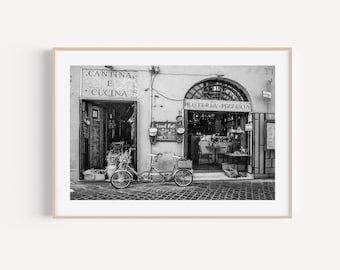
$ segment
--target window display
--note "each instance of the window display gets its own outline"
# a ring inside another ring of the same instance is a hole
[[[189,148],[188,155],[194,162],[194,168],[198,170],[218,170],[222,169],[222,164],[227,162],[232,163],[236,162],[235,159],[228,158],[229,153],[237,154],[241,153],[245,155],[248,151],[248,143],[245,128],[248,118],[248,113],[220,112],[210,112],[190,111],[188,114],[188,130]]]

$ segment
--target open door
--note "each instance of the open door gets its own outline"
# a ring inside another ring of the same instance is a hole
[[[79,113],[80,118],[79,121],[79,153],[80,153],[79,160],[79,176],[81,180],[83,176],[82,172],[87,169],[88,169],[89,165],[89,136],[90,132],[89,127],[90,122],[89,120],[87,108],[87,102],[83,100],[80,100]]]
[[[124,102],[112,101],[112,102],[92,100],[80,100],[80,132],[79,136],[80,146],[79,144],[80,153],[79,157],[80,163],[79,169],[80,177],[82,177],[82,172],[90,168],[103,169],[106,167],[106,155],[108,151],[113,143],[122,143],[124,151],[131,147],[135,148],[136,150],[132,152],[132,162],[134,167],[137,168],[137,102]]]

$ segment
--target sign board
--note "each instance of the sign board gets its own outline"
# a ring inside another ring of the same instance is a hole
[[[246,123],[245,126],[245,131],[252,131],[253,130],[252,125],[252,123]]]
[[[272,93],[268,91],[263,91],[262,93],[264,98],[266,98],[271,99],[272,95]]]
[[[184,102],[184,109],[189,110],[211,111],[218,111],[239,112],[250,112],[251,110],[251,106],[250,102],[240,101],[236,101],[216,100],[194,99],[185,99]]]
[[[158,128],[157,129],[156,141],[166,141],[170,142],[172,141],[176,141],[176,133],[177,123],[175,122],[170,122],[166,121],[168,122],[153,122],[154,127]]]
[[[275,122],[270,120],[266,122],[266,128],[265,133],[266,137],[265,144],[266,142],[265,146],[266,150],[274,150],[275,148]]]
[[[119,71],[111,70],[103,68],[82,68],[81,87],[81,92],[80,94],[81,98],[95,99],[108,100],[120,99],[127,100],[135,100],[138,98],[137,85],[137,78],[138,73],[134,71]]]

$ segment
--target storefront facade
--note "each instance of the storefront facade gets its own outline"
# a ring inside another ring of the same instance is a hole
[[[135,148],[133,162],[138,171],[148,170],[150,163],[149,153],[165,153],[159,162],[160,169],[166,170],[170,168],[172,163],[172,154],[184,155],[193,160],[195,170],[207,171],[217,169],[216,164],[232,162],[230,157],[225,159],[216,153],[207,157],[198,149],[199,140],[213,140],[220,141],[229,140],[228,152],[236,152],[244,148],[249,157],[244,170],[256,177],[273,177],[275,173],[275,68],[264,66],[161,66],[157,67],[143,66],[72,66],[70,70],[71,110],[71,143],[70,148],[71,162],[70,167],[71,179],[79,179],[83,170],[90,168],[105,168],[105,153],[113,145],[121,143],[129,147]],[[158,132],[156,137],[149,137],[149,127],[156,127]],[[176,133],[177,127],[183,127],[181,135]]]

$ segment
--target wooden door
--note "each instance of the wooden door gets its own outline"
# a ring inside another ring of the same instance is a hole
[[[89,124],[90,122],[88,117],[87,102],[82,100],[80,100],[79,113],[79,177],[82,178],[83,176],[82,172],[88,169],[89,167],[89,146],[88,148],[89,140],[89,133],[90,135]]]

